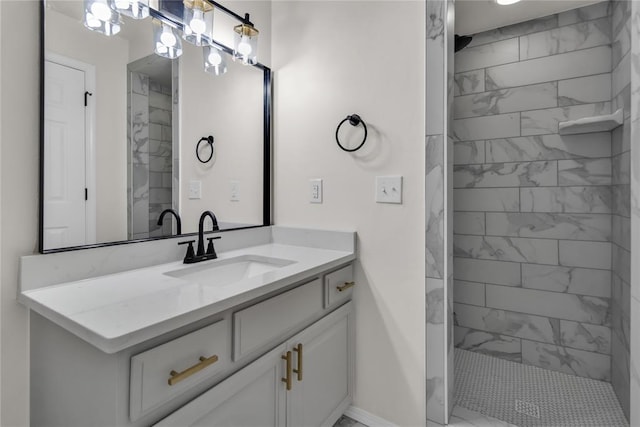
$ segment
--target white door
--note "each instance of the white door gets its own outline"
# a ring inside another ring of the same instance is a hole
[[[43,236],[45,249],[82,245],[86,244],[85,147],[85,72],[49,61],[45,61],[45,93],[44,146],[44,191]]]

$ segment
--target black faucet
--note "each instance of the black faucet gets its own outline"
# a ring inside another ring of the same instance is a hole
[[[181,231],[181,219],[179,215],[175,210],[171,209],[164,209],[166,210],[162,211],[157,222],[157,226],[162,226],[164,216],[168,213],[172,214],[176,217],[177,233],[178,235],[182,234]]]
[[[208,240],[209,242],[207,254],[205,254],[204,245],[204,222],[207,216],[210,217],[213,223],[212,231],[219,231],[219,229],[216,216],[210,211],[204,211],[200,217],[199,223],[198,240],[198,244],[196,254],[197,258],[199,256],[209,255],[209,250],[213,250],[213,255],[215,255],[215,250],[213,249],[213,245],[212,240],[215,238],[209,238]],[[217,258],[217,254],[216,256],[207,259],[212,259]]]

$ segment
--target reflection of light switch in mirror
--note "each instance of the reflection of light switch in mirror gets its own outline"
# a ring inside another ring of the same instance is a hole
[[[240,192],[240,182],[235,180],[231,180],[230,183],[230,201],[239,201],[240,199],[239,190]]]
[[[402,204],[402,176],[378,176],[376,179],[376,203],[395,203]]]
[[[202,189],[202,185],[201,181],[190,181],[189,184],[189,199],[201,199]]]

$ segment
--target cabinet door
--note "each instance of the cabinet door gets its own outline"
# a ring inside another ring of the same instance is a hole
[[[292,390],[288,393],[287,410],[289,427],[298,427],[332,425],[351,402],[353,383],[352,379],[353,371],[353,314],[352,303],[348,303],[328,316],[311,326],[289,341],[289,348],[298,349],[302,344],[302,351],[293,351],[293,368],[298,370],[302,358],[302,380],[295,373]]]
[[[161,427],[189,426],[244,427],[283,427],[285,423],[285,409],[286,389],[281,379],[283,375],[283,364],[282,355],[286,353],[286,346],[283,344],[230,377],[159,422],[154,426]]]

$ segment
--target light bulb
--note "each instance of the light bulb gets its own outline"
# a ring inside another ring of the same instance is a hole
[[[100,20],[95,17],[92,13],[88,12],[86,14],[85,21],[88,26],[92,28],[99,28],[102,24]]]
[[[131,3],[131,9],[133,16],[133,17],[137,19],[139,16],[140,11],[139,8],[138,1],[136,0],[132,0]]]
[[[219,66],[222,62],[222,58],[219,52],[215,51],[212,49],[211,53],[208,55],[207,59],[210,65],[215,66]]]
[[[116,8],[121,9],[128,9],[129,5],[129,1],[127,0],[116,0],[115,2]]]
[[[189,26],[193,31],[194,33],[199,34],[203,34],[206,30],[206,24],[204,20],[204,14],[202,10],[194,9],[193,17],[190,22]]]
[[[241,42],[238,45],[237,51],[241,54],[243,55],[247,55],[251,54],[252,48],[249,42],[248,43],[244,37],[243,37]]]
[[[156,46],[156,52],[160,54],[164,54],[168,52],[168,50],[167,46],[166,46],[161,43],[157,43]]]
[[[108,5],[104,3],[99,2],[95,1],[91,6],[91,12],[94,16],[96,18],[102,21],[107,21],[111,19],[112,12]]]
[[[509,5],[514,4],[520,1],[521,0],[495,0],[498,5]]]
[[[175,46],[175,45],[177,41],[176,37],[174,36],[170,28],[163,26],[163,30],[161,36],[160,35],[160,40],[165,46],[170,47]]]

